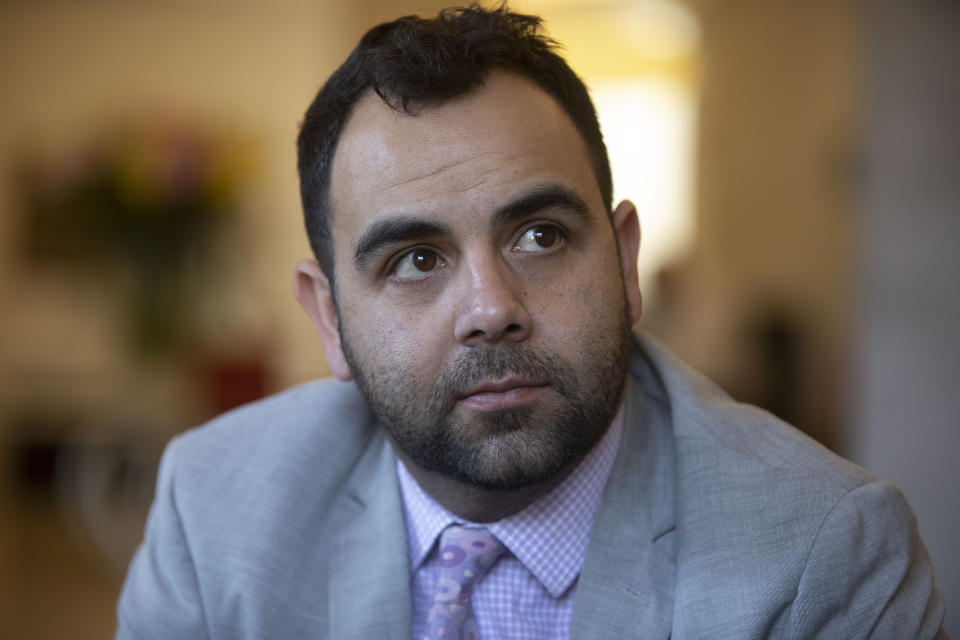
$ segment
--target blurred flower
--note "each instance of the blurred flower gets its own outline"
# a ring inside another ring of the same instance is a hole
[[[237,209],[241,187],[249,179],[253,162],[249,148],[236,138],[184,126],[137,123],[117,127],[93,138],[88,144],[61,158],[26,158],[21,167],[19,180],[25,203],[24,245],[29,260],[71,268],[84,267],[118,283],[130,301],[130,328],[137,347],[143,352],[155,352],[178,346],[184,302],[190,291],[189,265],[202,265],[225,219]]]

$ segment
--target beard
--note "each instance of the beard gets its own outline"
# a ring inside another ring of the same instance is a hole
[[[477,487],[495,490],[516,489],[548,480],[580,461],[602,439],[618,410],[627,373],[632,342],[629,317],[625,309],[618,318],[580,347],[573,362],[553,351],[524,342],[477,347],[464,352],[442,370],[428,389],[417,366],[411,364],[374,367],[360,359],[352,347],[341,322],[341,346],[357,383],[394,445],[414,463],[422,468]],[[468,411],[459,406],[457,401],[481,383],[510,376],[514,376],[534,384],[547,386],[547,392],[529,405],[485,412]]]

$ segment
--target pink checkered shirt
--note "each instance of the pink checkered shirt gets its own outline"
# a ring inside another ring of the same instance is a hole
[[[598,444],[566,479],[549,493],[519,512],[486,526],[510,551],[495,564],[488,575],[475,587],[472,600],[481,639],[538,640],[568,639],[576,591],[576,584],[586,551],[594,514],[600,501],[618,449],[623,427],[622,407],[607,432]],[[413,624],[413,639],[423,638],[439,570],[436,542],[442,530],[452,523],[470,524],[450,513],[423,490],[402,463],[397,461],[397,470],[404,503],[410,557]]]

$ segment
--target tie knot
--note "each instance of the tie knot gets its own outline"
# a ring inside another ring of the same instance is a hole
[[[505,551],[504,546],[485,528],[470,528],[454,525],[447,528],[441,535],[439,545],[439,554],[441,569],[441,585],[445,584],[447,588],[441,588],[442,593],[437,596],[437,601],[462,601],[468,599],[473,586],[483,577]]]

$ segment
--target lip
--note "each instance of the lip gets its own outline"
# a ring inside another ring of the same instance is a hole
[[[458,403],[472,409],[482,411],[494,411],[528,404],[536,399],[548,389],[548,385],[528,380],[509,378],[504,380],[484,382],[458,398]]]

